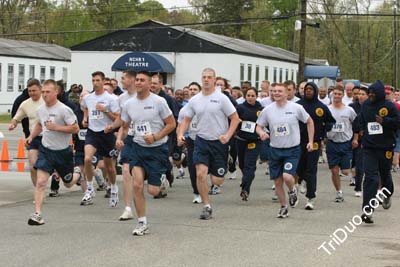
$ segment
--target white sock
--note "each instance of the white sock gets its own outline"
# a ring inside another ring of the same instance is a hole
[[[118,193],[118,186],[115,184],[111,184],[111,192],[114,193]]]
[[[205,208],[208,208],[206,207],[211,208],[211,205],[209,204],[204,205]]]
[[[89,191],[93,191],[93,180],[91,181],[87,181],[87,188]]]
[[[126,205],[125,210],[128,212],[132,212],[132,211],[131,207],[127,206]]]
[[[147,224],[147,218],[145,217],[142,217],[138,218],[138,220],[139,224],[141,221],[143,224]]]

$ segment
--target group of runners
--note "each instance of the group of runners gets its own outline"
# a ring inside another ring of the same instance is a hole
[[[363,197],[362,216],[364,222],[373,224],[371,199],[385,190],[382,206],[386,209],[390,208],[393,191],[392,169],[397,170],[400,145],[397,135],[400,124],[399,111],[393,99],[393,92],[379,80],[365,89],[338,80],[332,90],[320,89],[314,82],[301,82],[297,92],[295,83],[291,81],[270,84],[263,80],[261,93],[249,83],[243,83],[242,87],[230,87],[227,80],[216,76],[214,69],[206,68],[201,74],[201,84],[193,82],[172,96],[163,90],[163,76],[143,71],[135,72],[129,69],[123,72],[121,81],[124,92],[117,97],[112,83],[99,71],[92,73],[93,92],[81,91],[76,108],[66,103],[62,84],[47,79],[42,85],[36,78],[28,82],[29,99],[21,103],[8,129],[13,130],[22,119],[29,118],[30,135],[25,139],[29,152],[30,173],[35,190],[34,200],[35,209],[28,221],[29,225],[43,225],[42,209],[48,180],[51,179],[51,196],[57,196],[60,179],[67,188],[79,184],[84,192],[80,205],[86,206],[93,204],[96,193],[94,179],[98,186],[97,191],[105,190],[111,207],[118,207],[120,193],[116,181],[116,165],[122,165],[124,211],[118,220],[133,220],[132,198],[138,222],[132,233],[140,236],[149,232],[144,193],[146,187],[149,194],[156,198],[166,198],[169,186],[173,183],[172,162],[178,169],[177,179],[184,176],[184,167],[188,168],[193,194],[193,203],[204,203],[199,218],[205,220],[213,218],[213,210],[209,195],[219,194],[226,175],[235,180],[237,162],[242,174],[240,196],[243,201],[248,201],[258,162],[267,162],[269,167],[269,178],[274,181],[275,199],[279,200],[278,218],[286,218],[289,214],[289,206],[295,208],[299,201],[298,190],[307,197],[306,210],[313,210],[315,206],[318,163],[326,156],[335,192],[334,201],[340,203],[344,201],[340,175],[349,176],[350,185],[355,186],[355,197]],[[289,195],[286,199],[285,184]]]

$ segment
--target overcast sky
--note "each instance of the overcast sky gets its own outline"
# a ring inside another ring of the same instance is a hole
[[[165,8],[176,7],[189,6],[187,0],[156,0],[161,3],[162,3]],[[142,0],[141,2],[143,2]]]

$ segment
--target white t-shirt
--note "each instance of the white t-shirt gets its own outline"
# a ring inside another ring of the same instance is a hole
[[[296,96],[294,96],[291,100],[287,100],[292,102],[295,103],[301,99]]]
[[[320,100],[323,104],[328,105],[330,104],[330,100],[328,96],[327,96],[323,99],[321,99],[318,95],[319,102]]]
[[[346,94],[346,92],[342,100],[343,104],[345,104],[347,106],[351,103],[353,102],[353,97],[348,97]]]
[[[265,107],[269,105],[274,102],[271,98],[272,97],[265,97],[267,98],[263,98],[260,102],[260,104],[263,106],[261,107]]]
[[[236,99],[237,104],[241,104],[245,102],[245,98],[243,97],[239,97],[241,98]]]
[[[82,101],[81,106],[88,109],[88,128],[95,132],[99,132],[104,130],[106,126],[112,123],[112,121],[105,113],[100,111],[96,109],[96,104],[100,104],[105,106],[109,112],[114,112],[112,113],[120,112],[118,101],[118,97],[117,97],[106,92],[100,95],[96,95],[95,92],[85,96]]]
[[[125,92],[119,96],[118,99],[120,110],[122,111],[126,102],[130,99],[136,97],[136,93],[130,94],[127,92]],[[128,130],[128,134],[129,136],[133,136],[134,134],[134,127],[133,123],[131,123]]]
[[[196,138],[197,132],[197,116],[195,115],[192,119],[190,124],[188,130],[189,137],[193,140],[197,139]],[[185,116],[187,108],[187,105],[185,105],[180,111],[178,117],[178,123],[181,123],[183,120]]]
[[[57,125],[63,126],[68,125],[72,125],[77,122],[76,116],[72,110],[69,107],[58,101],[57,103],[51,107],[47,107],[45,104],[40,106],[37,111],[37,114],[43,129],[42,134],[42,145],[47,148],[53,150],[59,150],[66,149],[70,144],[72,134],[58,131],[48,130],[46,127],[46,123],[49,121]]]
[[[173,114],[169,108],[165,99],[150,92],[150,95],[144,99],[138,99],[137,96],[128,100],[124,106],[121,115],[121,121],[129,123],[133,123],[135,132],[133,141],[138,144],[145,147],[152,147],[159,146],[167,142],[168,136],[163,137],[152,144],[147,144],[144,139],[144,136],[148,134],[156,134],[162,130],[165,126],[164,120]]]
[[[209,95],[205,95],[201,92],[193,97],[186,106],[185,117],[194,118],[192,117],[197,116],[197,126],[198,131],[196,135],[206,140],[218,140],[220,136],[226,134],[229,128],[228,117],[237,111],[236,110],[233,105],[230,101],[228,97],[219,91],[217,90]]]
[[[275,102],[269,105],[263,109],[260,115],[257,120],[257,124],[262,127],[269,126],[270,132],[270,143],[271,147],[278,148],[288,148],[296,146],[300,144],[300,134],[299,121],[306,123],[310,116],[301,105],[288,101],[287,101],[285,105],[281,107]]]
[[[357,115],[353,109],[348,106],[344,106],[340,109],[336,108],[332,105],[329,105],[328,107],[336,121],[331,131],[327,132],[327,138],[334,142],[342,143],[351,140],[353,135],[352,124]]]

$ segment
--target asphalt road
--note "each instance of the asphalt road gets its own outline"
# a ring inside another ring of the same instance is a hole
[[[249,201],[243,203],[239,196],[240,179],[225,181],[220,195],[212,196],[214,219],[207,221],[198,220],[202,205],[191,204],[192,196],[189,178],[176,181],[165,199],[157,200],[147,197],[147,215],[150,227],[150,234],[140,237],[130,235],[137,221],[121,222],[117,220],[123,210],[122,201],[117,208],[111,209],[103,196],[104,192],[97,194],[94,205],[85,207],[79,206],[82,194],[76,186],[72,191],[64,189],[60,198],[46,198],[43,213],[46,224],[39,227],[27,226],[27,220],[33,210],[32,197],[33,190],[28,173],[0,172],[0,266],[142,266],[310,266],[314,265],[331,266],[400,266],[400,211],[398,191],[399,175],[394,176],[396,190],[390,210],[377,209],[374,215],[375,225],[358,225],[353,231],[348,222],[361,212],[361,199],[353,196],[353,190],[343,178],[344,203],[333,203],[335,194],[326,165],[322,163],[319,167],[316,209],[312,211],[303,210],[307,199],[301,195],[299,205],[291,211],[288,219],[276,219],[279,204],[271,200],[273,193],[269,179],[265,174],[265,165],[259,165]],[[12,135],[5,131],[6,125],[0,125],[0,131],[6,134],[10,150],[16,149],[19,130]],[[318,247],[332,239],[331,235],[335,232],[344,242],[331,242],[335,250],[326,245],[331,255]],[[122,177],[118,177],[121,190]],[[345,240],[343,230],[348,234]],[[345,225],[353,232],[347,231]]]

